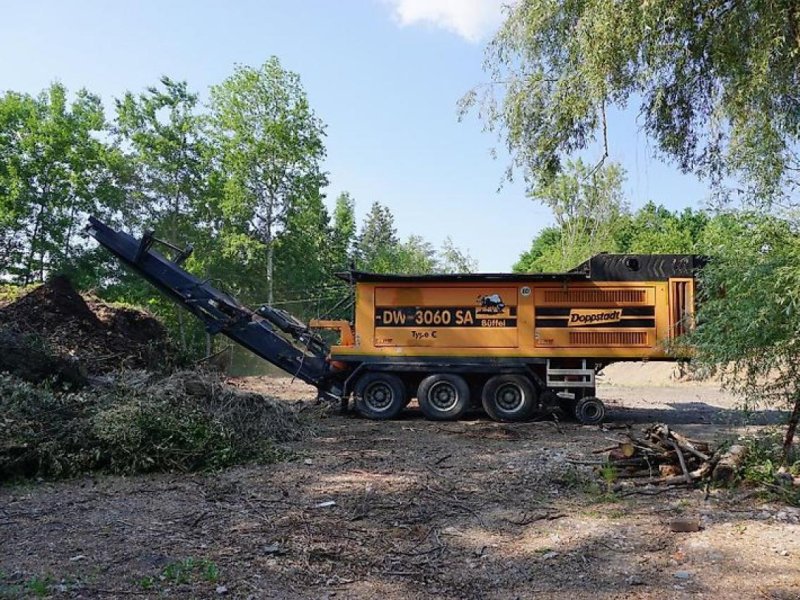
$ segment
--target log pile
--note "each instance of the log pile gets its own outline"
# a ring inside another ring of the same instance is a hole
[[[644,430],[644,435],[638,436],[631,433],[626,434],[626,439],[618,441],[615,445],[596,450],[595,454],[607,453],[607,460],[603,467],[613,466],[615,478],[621,482],[616,486],[620,489],[631,486],[654,485],[674,486],[679,485],[694,485],[700,482],[728,483],[735,478],[745,457],[745,447],[737,445],[726,448],[721,447],[714,449],[708,443],[692,440],[662,424],[656,424]]]

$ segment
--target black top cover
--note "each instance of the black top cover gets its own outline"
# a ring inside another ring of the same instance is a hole
[[[440,282],[444,283],[462,282],[547,281],[565,282],[572,281],[664,281],[674,277],[692,277],[708,260],[704,257],[693,255],[663,254],[612,254],[602,253],[596,255],[565,273],[490,273],[407,275],[383,274],[371,273],[354,270],[336,274],[347,282]]]

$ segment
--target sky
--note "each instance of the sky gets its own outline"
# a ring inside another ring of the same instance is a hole
[[[485,45],[503,18],[502,0],[144,0],[121,2],[94,0],[5,1],[0,22],[0,92],[10,90],[35,94],[57,80],[73,92],[83,87],[102,96],[108,107],[127,90],[139,93],[165,75],[184,81],[206,98],[209,87],[228,77],[236,64],[258,66],[275,54],[286,68],[299,74],[313,108],[327,126],[328,203],[344,190],[354,196],[359,220],[376,200],[392,209],[399,236],[420,235],[437,246],[447,237],[477,260],[480,272],[507,272],[540,229],[552,223],[548,210],[526,197],[524,184],[503,182],[509,159],[502,151],[494,159],[491,151],[499,142],[473,114],[458,122],[457,100],[475,85],[488,80],[482,69]],[[609,119],[610,155],[627,169],[626,195],[633,209],[651,200],[673,209],[702,206],[709,194],[707,186],[656,158],[633,109],[613,111]]]

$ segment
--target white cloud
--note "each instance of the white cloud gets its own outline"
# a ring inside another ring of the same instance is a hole
[[[394,8],[394,16],[401,26],[420,24],[429,24],[455,33],[471,42],[478,42],[497,28],[502,21],[504,14],[501,6],[509,3],[509,0],[387,0]]]

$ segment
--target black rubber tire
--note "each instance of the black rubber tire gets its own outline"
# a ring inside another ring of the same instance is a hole
[[[361,416],[375,420],[387,420],[395,418],[405,407],[408,395],[406,387],[401,379],[395,375],[387,373],[369,372],[359,378],[354,389],[355,406],[356,410]]]
[[[595,397],[586,397],[577,402],[574,409],[574,415],[577,421],[584,425],[597,425],[603,422],[605,415],[605,407],[602,401]]]
[[[469,386],[463,378],[457,375],[449,374],[435,374],[425,378],[420,384],[417,393],[417,397],[420,408],[427,419],[437,421],[455,420],[459,418],[466,412],[470,405],[470,393]]]
[[[483,387],[482,396],[482,402],[484,410],[494,421],[523,421],[531,417],[538,406],[536,390],[529,379],[521,375],[498,375],[489,379]]]

